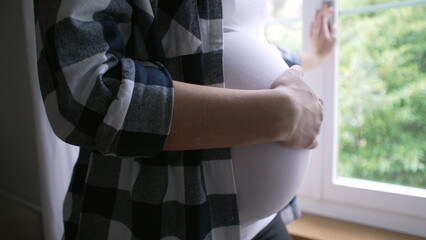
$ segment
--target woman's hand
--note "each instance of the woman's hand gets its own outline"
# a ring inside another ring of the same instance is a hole
[[[271,88],[281,91],[285,91],[288,97],[288,106],[282,106],[286,110],[281,112],[288,115],[282,119],[287,120],[282,124],[285,124],[292,129],[280,142],[284,145],[296,148],[306,148],[310,149],[314,148],[318,145],[316,138],[319,133],[323,118],[323,101],[313,90],[308,84],[303,81],[303,69],[299,66],[293,66],[282,74],[278,79],[273,82]]]
[[[331,54],[333,52],[336,42],[336,29],[335,25],[330,23],[331,16],[335,10],[327,5],[323,5],[321,9],[317,10],[316,13],[315,18],[311,25],[310,33],[310,37],[314,48],[314,51],[319,57],[324,58]]]
[[[333,53],[337,40],[336,34],[337,32],[335,25],[330,23],[330,20],[335,9],[329,7],[328,5],[324,5],[321,9],[317,10],[314,20],[311,25],[310,32],[310,36],[312,43],[313,49],[310,51],[302,53],[302,65],[305,70],[310,69],[315,67],[319,65],[329,56]]]

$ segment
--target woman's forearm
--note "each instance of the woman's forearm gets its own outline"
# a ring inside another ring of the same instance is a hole
[[[178,150],[199,149],[229,147],[266,142],[277,141],[278,132],[291,131],[292,127],[290,124],[285,124],[282,118],[285,114],[286,99],[285,95],[271,89],[263,90],[239,90],[209,87],[183,83],[179,82],[175,82],[175,98],[171,129],[170,133],[165,146],[165,150]]]
[[[165,145],[165,150],[182,150],[230,147],[266,142],[278,142],[289,147],[304,148],[314,148],[317,144],[316,138],[319,133],[322,120],[322,101],[319,97],[303,80],[302,69],[298,66],[294,66],[286,71],[272,84],[271,89],[259,90],[240,90],[209,87],[175,82],[174,107],[170,133]]]
[[[319,66],[325,62],[329,56],[330,55],[322,55],[313,51],[309,51],[311,52],[302,52],[301,55],[301,64],[303,68],[303,69],[307,71]]]

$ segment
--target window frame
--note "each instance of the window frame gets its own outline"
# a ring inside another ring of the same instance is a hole
[[[324,99],[324,122],[318,139],[320,144],[313,152],[310,167],[305,178],[298,195],[302,210],[306,212],[391,230],[419,236],[426,237],[426,190],[389,184],[347,178],[337,177],[336,170],[338,155],[338,79],[339,49],[338,45],[334,54],[322,66],[305,73],[305,79],[318,93]],[[309,36],[310,24],[316,11],[322,4],[323,0],[304,1],[302,14],[303,22],[303,50],[308,50],[312,48]],[[334,5],[338,8],[339,1],[335,0]],[[336,10],[334,18],[339,19]]]

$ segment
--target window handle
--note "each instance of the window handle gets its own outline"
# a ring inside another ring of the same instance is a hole
[[[323,0],[323,5],[327,5],[329,7],[334,7],[335,5],[335,1],[333,0]],[[329,19],[329,24],[331,27],[334,23],[335,19],[335,14],[332,14],[330,20]]]

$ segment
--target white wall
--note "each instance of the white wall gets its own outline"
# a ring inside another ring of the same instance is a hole
[[[34,72],[34,63],[27,53],[27,42],[26,29],[32,22],[32,1],[0,1],[0,71],[1,75],[0,88],[0,216],[0,239],[41,239],[40,189],[39,182],[37,151],[34,123],[34,113],[30,83],[31,76],[30,72]]]

